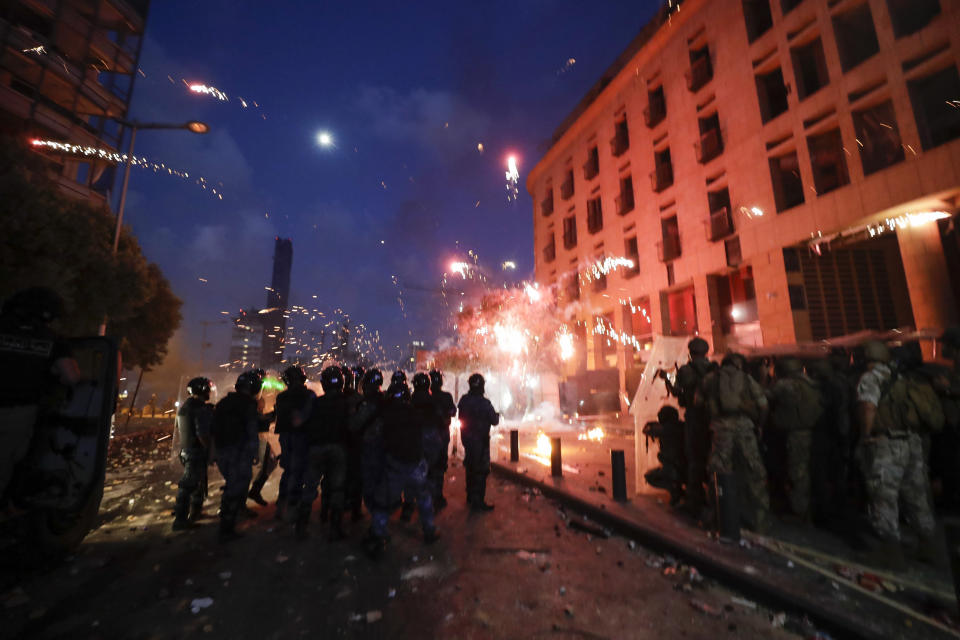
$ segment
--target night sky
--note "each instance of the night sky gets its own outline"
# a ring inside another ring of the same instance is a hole
[[[223,201],[189,181],[133,169],[126,213],[150,260],[159,263],[184,303],[184,323],[171,345],[170,366],[199,362],[201,324],[227,318],[219,312],[264,305],[275,235],[293,238],[294,251],[291,303],[345,310],[355,321],[380,330],[385,345],[406,344],[412,336],[435,344],[444,321],[439,295],[407,287],[436,288],[451,260],[473,249],[486,269],[497,271],[502,260],[516,261],[515,279],[530,278],[533,269],[532,202],[524,187],[526,173],[547,149],[552,132],[652,15],[657,1],[611,2],[524,0],[513,2],[195,2],[153,1],[140,66],[147,77],[138,77],[130,117],[143,121],[204,120],[213,130],[204,137],[181,131],[142,131],[135,152],[222,185]],[[207,366],[226,362],[229,329],[225,324],[211,326]],[[504,170],[510,152],[520,161],[519,199],[507,203]],[[217,87],[232,98],[226,102],[188,92],[180,78]],[[320,149],[315,138],[323,128],[333,134],[335,148]],[[402,318],[393,274],[402,284],[407,320]]]

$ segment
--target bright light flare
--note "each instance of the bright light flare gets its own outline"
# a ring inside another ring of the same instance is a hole
[[[536,445],[534,451],[536,455],[549,459],[552,453],[552,445],[550,439],[544,432],[540,431],[537,436]]]
[[[605,436],[605,433],[601,426],[598,425],[590,429],[585,433],[578,434],[578,440],[583,441],[597,442],[598,443],[602,442]]]
[[[516,156],[512,155],[507,158],[507,171],[505,172],[506,182],[507,198],[508,202],[512,200],[516,200],[518,196],[518,189],[519,177],[518,166]]]
[[[515,262],[511,260],[503,262],[501,266],[503,271],[512,271],[516,270],[517,266]]]
[[[535,286],[528,283],[524,284],[524,291],[531,303],[539,302],[542,298],[542,294],[538,287]]]
[[[333,145],[333,137],[328,131],[324,130],[319,132],[316,137],[317,142],[321,147],[328,148]]]
[[[559,350],[559,356],[562,361],[569,361],[574,356],[575,352],[573,336],[569,331],[564,330],[560,332],[557,338],[557,342]]]
[[[493,331],[499,349],[507,353],[516,355],[517,354],[524,353],[527,349],[527,343],[526,338],[522,331],[514,327],[507,327],[498,323],[494,326]]]
[[[460,276],[465,280],[470,269],[470,265],[466,262],[460,261],[455,261],[451,263],[450,268],[451,272]]]
[[[189,84],[189,91],[200,94],[209,95],[221,101],[228,101],[229,99],[226,94],[215,87],[209,86],[199,83]]]

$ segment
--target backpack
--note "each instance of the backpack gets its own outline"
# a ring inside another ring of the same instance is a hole
[[[721,367],[716,373],[716,388],[717,402],[721,415],[736,415],[744,412],[744,395],[747,391],[746,386],[745,373],[733,367]]]
[[[908,431],[921,434],[941,432],[945,420],[943,410],[931,386],[906,376],[897,376],[882,393],[877,409],[876,426],[889,432]]]

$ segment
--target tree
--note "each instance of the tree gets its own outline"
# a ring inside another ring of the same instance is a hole
[[[48,286],[64,297],[66,312],[55,328],[67,336],[94,335],[104,316],[109,317],[108,334],[118,339],[125,366],[149,368],[162,361],[170,338],[179,325],[181,301],[175,296],[158,266],[147,261],[136,238],[127,226],[122,231],[117,256],[111,254],[115,218],[106,206],[67,197],[48,176],[43,159],[11,138],[0,138],[0,218],[3,222],[3,232],[0,236],[0,299],[28,286]]]

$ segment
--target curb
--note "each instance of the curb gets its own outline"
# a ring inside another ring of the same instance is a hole
[[[538,488],[547,497],[555,500],[589,517],[595,522],[646,547],[662,553],[668,553],[697,568],[701,573],[736,589],[769,608],[805,615],[819,627],[839,638],[889,638],[889,634],[866,621],[842,614],[823,606],[809,597],[780,588],[778,582],[755,575],[717,557],[667,536],[661,532],[610,511],[573,493],[520,472],[502,463],[491,461],[491,471],[517,484]],[[937,629],[925,625],[913,627],[913,633],[927,631],[934,637],[947,637]]]

